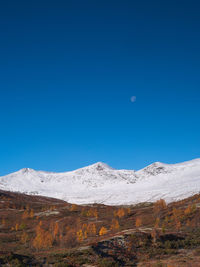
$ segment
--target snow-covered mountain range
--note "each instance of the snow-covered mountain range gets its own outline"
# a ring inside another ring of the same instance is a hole
[[[133,204],[148,201],[154,201],[162,198],[169,202],[185,198],[200,192],[200,159],[196,159],[191,161],[175,164],[166,164],[158,162],[152,164],[138,171],[130,170],[116,170],[103,163],[99,162],[89,166],[73,171],[61,173],[57,173],[41,171],[37,171],[32,169],[26,168],[5,176],[0,177],[0,189],[4,190],[21,192],[28,194],[34,194],[58,198],[71,203],[83,204],[96,203],[102,203],[110,205]]]

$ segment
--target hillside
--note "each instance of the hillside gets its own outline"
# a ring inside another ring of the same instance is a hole
[[[139,171],[127,170],[116,170],[101,162],[70,172],[58,173],[39,171],[27,168],[5,176],[0,177],[0,189],[5,190],[19,192],[34,195],[40,195],[57,198],[64,200],[71,203],[84,204],[100,203],[110,205],[125,205],[134,204],[142,202],[152,202],[162,198],[169,202],[180,200],[200,192],[200,159],[194,160],[177,164],[166,164],[158,162],[152,164]]]
[[[115,266],[199,266],[200,258],[200,233],[199,229],[200,225],[200,195],[196,195],[181,201],[166,205],[165,201],[161,200],[154,203],[142,203],[137,205],[127,206],[121,206],[91,205],[83,206],[67,203],[61,200],[38,196],[32,196],[16,193],[0,191],[0,266],[51,266],[55,267],[70,266],[74,267],[85,266],[94,266],[98,267]]]

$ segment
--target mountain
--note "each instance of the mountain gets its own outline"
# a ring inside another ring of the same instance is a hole
[[[168,202],[179,200],[193,195],[200,192],[200,159],[196,159],[191,161],[175,164],[167,164],[156,162],[139,171],[129,170],[117,170],[112,168],[105,163],[99,162],[92,165],[69,172],[59,173],[41,171],[37,171],[32,169],[26,168],[0,178],[0,189],[10,191],[23,192],[21,193],[40,195],[58,198],[71,203],[83,204],[96,203],[102,203],[110,205],[133,204],[143,202],[151,202],[163,198]]]

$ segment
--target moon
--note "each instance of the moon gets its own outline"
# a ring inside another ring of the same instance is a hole
[[[132,96],[130,99],[133,104],[136,100],[136,96]]]

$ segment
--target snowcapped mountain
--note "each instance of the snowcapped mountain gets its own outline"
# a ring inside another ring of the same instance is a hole
[[[39,171],[27,168],[5,176],[0,177],[0,189],[4,190],[15,191],[31,194],[35,194],[58,198],[62,199],[69,202],[78,204],[101,203],[110,205],[133,204],[146,201],[154,201],[163,197],[168,202],[185,198],[200,192],[200,159],[194,160],[177,164],[166,164],[158,162],[152,164],[139,171],[129,170],[116,170],[103,163],[99,162],[89,166],[69,172],[59,173]]]

